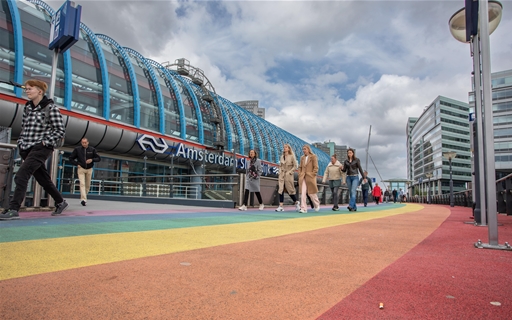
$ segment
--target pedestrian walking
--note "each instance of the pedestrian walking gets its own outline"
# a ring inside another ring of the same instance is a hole
[[[378,184],[379,183],[376,183],[374,188],[373,189],[372,194],[377,205],[381,202],[382,191]]]
[[[311,147],[308,145],[304,145],[302,149],[304,154],[300,157],[299,172],[299,189],[301,193],[301,199],[300,206],[301,208],[299,212],[303,213],[307,213],[307,204],[306,199],[308,194],[309,195],[315,210],[317,213],[320,209],[320,205],[319,200],[317,195],[318,191],[317,182],[316,182],[318,170],[318,159],[316,155],[312,153]]]
[[[338,200],[338,191],[341,184],[341,173],[342,165],[337,159],[336,153],[331,156],[331,160],[325,170],[323,178],[322,183],[325,183],[328,179],[329,185],[330,190],[331,188],[332,195],[333,211],[339,211]]]
[[[368,178],[368,172],[366,171],[364,171],[363,177],[360,179],[359,184],[361,187],[362,194],[363,196],[363,201],[364,207],[366,207],[368,202],[368,198],[369,192],[373,192],[373,188],[372,184],[371,179]]]
[[[9,208],[3,210],[0,216],[0,220],[12,220],[19,219],[19,210],[25,197],[29,179],[33,176],[42,187],[55,201],[55,210],[51,215],[60,215],[68,206],[67,202],[65,201],[53,182],[46,168],[46,161],[52,155],[54,148],[63,138],[65,134],[65,128],[62,117],[58,107],[54,103],[52,99],[47,98],[45,93],[48,88],[47,84],[43,81],[31,79],[25,83],[25,90],[29,100],[25,105],[22,117],[21,130],[18,140],[19,153],[23,161],[14,178],[15,188],[13,197],[9,204]]]
[[[393,202],[396,203],[398,195],[398,193],[396,189],[395,188],[392,192],[393,198]]]
[[[81,146],[76,147],[73,151],[69,158],[71,163],[77,166],[77,172],[80,184],[80,198],[82,206],[86,206],[87,200],[87,196],[90,190],[90,186],[92,177],[94,162],[99,162],[102,160],[93,146],[89,146],[89,142],[87,138],[83,138],[81,141]]]
[[[389,189],[386,189],[384,193],[384,199],[386,202],[387,204],[389,201],[390,194]]]
[[[405,201],[404,197],[405,199],[405,195],[403,190],[401,189],[403,188],[400,188],[399,193],[399,199],[400,203],[404,202]]]
[[[254,192],[260,204],[259,209],[260,211],[264,209],[264,205],[262,199],[260,191],[260,177],[262,173],[262,169],[261,160],[257,158],[257,154],[255,150],[250,150],[249,155],[249,163],[246,169],[246,180],[245,187],[244,200],[243,204],[239,208],[240,211],[246,211],[250,192]]]
[[[284,211],[284,192],[288,193],[295,205],[296,211],[300,211],[300,204],[296,197],[296,191],[294,183],[294,174],[296,169],[298,165],[297,160],[293,151],[289,144],[284,144],[283,148],[283,152],[280,158],[279,169],[279,176],[278,181],[279,207],[274,211],[280,212]]]
[[[363,177],[364,175],[360,162],[360,161],[355,155],[355,150],[350,147],[347,151],[347,158],[344,162],[342,170],[347,173],[347,185],[350,195],[349,206],[347,207],[349,211],[357,211],[356,200],[357,188],[359,180],[358,171]]]

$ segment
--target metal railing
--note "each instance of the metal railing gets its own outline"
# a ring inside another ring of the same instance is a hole
[[[497,213],[505,213],[508,215],[512,215],[512,173],[496,181],[496,191]],[[414,196],[407,200],[410,202],[421,203],[428,203],[429,200],[431,204],[437,204],[450,205],[450,194],[437,195],[431,195],[428,200],[427,195],[419,196]],[[454,192],[454,206],[475,207],[474,200],[472,196],[472,188],[461,192]]]
[[[89,194],[104,195],[116,195],[142,197],[177,198],[200,199],[225,200],[232,200],[233,189],[239,184],[237,174],[199,174],[195,175],[175,175],[137,176],[102,179],[92,179]],[[69,190],[71,194],[80,193],[80,183],[78,179],[61,179],[60,184],[60,191]],[[220,177],[223,181],[209,181]]]

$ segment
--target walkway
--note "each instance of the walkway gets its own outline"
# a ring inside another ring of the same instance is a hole
[[[326,319],[509,319],[512,314],[512,252],[474,248],[473,243],[480,239],[487,243],[487,228],[465,224],[471,214],[467,208],[411,204],[385,204],[360,207],[357,212],[333,212],[327,206],[317,213],[300,214],[290,210],[278,214],[273,209],[245,211],[192,207],[99,201],[91,201],[87,207],[81,207],[76,200],[70,200],[71,208],[61,217],[51,217],[48,212],[21,213],[21,221],[0,221],[0,291],[4,298],[0,303],[0,319]],[[512,217],[499,215],[499,242],[512,242]]]

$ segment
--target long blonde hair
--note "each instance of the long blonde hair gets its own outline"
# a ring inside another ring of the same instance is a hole
[[[288,147],[288,155],[290,155],[294,157],[295,157],[294,151],[293,150],[290,144],[286,143],[283,145],[287,147]],[[286,155],[284,151],[284,146],[283,148],[283,155],[287,156]]]
[[[306,144],[302,147],[304,148],[305,146],[308,150],[309,154],[315,155],[313,154],[315,153],[313,153],[311,148],[309,144]]]

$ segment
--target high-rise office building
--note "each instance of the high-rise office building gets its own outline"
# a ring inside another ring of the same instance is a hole
[[[257,100],[250,100],[246,101],[243,101],[235,102],[235,104],[252,113],[263,119],[265,119],[265,108],[260,108],[259,105],[259,101]]]
[[[469,105],[463,102],[444,97],[439,95],[424,111],[418,119],[410,118],[407,124],[407,145],[409,158],[407,171],[409,175],[409,179],[413,181],[411,185],[413,194],[426,194],[427,189],[431,190],[433,194],[449,193],[450,187],[450,171],[449,160],[443,154],[447,152],[456,152],[456,157],[452,159],[453,188],[455,192],[465,190],[467,182],[471,182],[472,177],[469,120]]]
[[[498,178],[505,176],[512,173],[512,69],[491,74],[492,92],[493,117],[494,135],[495,163],[496,174]],[[470,94],[470,106],[474,106],[474,99],[472,94]]]
[[[327,154],[331,156],[335,153],[337,155],[337,159],[342,163],[347,159],[347,154],[348,146],[344,145],[340,146],[335,144],[334,142],[329,141],[327,142],[316,142],[312,144],[314,146]]]

